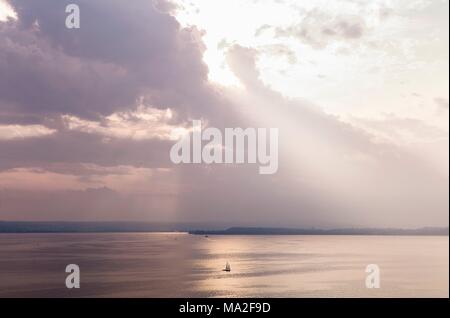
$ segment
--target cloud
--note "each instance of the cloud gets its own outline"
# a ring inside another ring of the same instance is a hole
[[[0,213],[2,220],[61,220],[66,221],[145,220],[155,222],[172,220],[176,211],[176,199],[175,194],[179,192],[174,176],[169,169],[156,169],[138,168],[127,166],[104,167],[91,164],[81,164],[70,169],[66,166],[53,166],[48,170],[40,168],[19,168],[6,171],[0,173]]]
[[[385,114],[381,119],[361,118],[351,118],[350,122],[369,132],[377,138],[383,139],[394,144],[408,144],[420,142],[431,142],[439,140],[448,139],[448,132],[426,123],[425,121],[413,118],[403,118],[393,114]]]
[[[189,100],[202,92],[207,78],[207,69],[201,58],[204,47],[198,40],[198,31],[194,28],[182,29],[173,17],[156,9],[151,1],[138,0],[126,6],[120,1],[57,1],[45,0],[38,2],[22,0],[11,0],[11,4],[17,13],[18,20],[0,24],[0,71],[2,75],[0,85],[1,101],[11,108],[40,113],[67,113],[92,118],[99,114],[108,115],[117,110],[133,106],[142,95],[164,109],[171,103],[180,107],[189,107]],[[69,2],[80,5],[82,24],[80,29],[68,29],[64,27],[65,15],[64,8]],[[185,100],[184,106],[180,101]]]
[[[449,107],[449,104],[448,99],[446,99],[441,97],[437,97],[433,99],[435,100],[434,101],[437,105],[439,109],[437,110],[442,111],[448,111]]]
[[[284,27],[280,26],[272,27],[268,25],[264,25],[257,29],[255,35],[258,36],[272,29],[275,38],[293,38],[298,40],[305,44],[317,49],[323,49],[333,42],[341,42],[357,40],[363,38],[368,29],[365,21],[362,17],[354,15],[343,15],[333,16],[320,11],[316,9],[306,12],[301,18],[301,22],[290,26]]]
[[[173,117],[170,109],[163,110],[142,106],[135,111],[114,113],[103,118],[101,122],[86,120],[70,115],[63,115],[62,118],[67,129],[92,134],[96,134],[107,137],[113,138],[139,140],[154,139],[171,140],[175,140],[188,133],[188,129],[182,126],[171,125],[170,122]]]
[[[16,168],[0,172],[0,188],[7,189],[36,191],[36,184],[39,184],[39,191],[74,190],[82,190],[90,188],[108,187],[125,194],[126,193],[157,194],[174,194],[176,185],[170,186],[164,182],[160,182],[157,186],[152,186],[147,181],[162,181],[165,177],[168,181],[171,177],[171,169],[161,169],[141,168],[130,166],[117,166],[107,167],[90,164],[80,163],[76,165],[48,165],[47,169],[41,168]]]
[[[269,55],[275,57],[282,57],[286,58],[287,62],[292,65],[297,63],[297,58],[296,53],[292,50],[286,45],[280,44],[273,44],[271,45],[266,45],[258,47],[258,51],[261,53]]]
[[[47,127],[40,125],[0,125],[0,140],[6,140],[19,139],[37,137],[41,137],[50,135],[56,132],[56,130],[47,128]]]
[[[136,140],[125,138],[106,138],[99,134],[90,133],[66,130],[63,130],[45,137],[8,140],[0,140],[0,152],[2,155],[0,162],[0,171],[17,167],[44,167],[49,164],[62,163],[92,163],[103,166],[128,165],[139,167],[159,167],[164,168],[170,165],[168,155],[170,148],[173,143],[171,140],[153,139],[148,139]]]

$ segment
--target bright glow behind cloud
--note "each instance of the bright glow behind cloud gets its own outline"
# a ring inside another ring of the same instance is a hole
[[[0,0],[0,21],[7,21],[8,17],[9,18],[17,19],[17,15],[8,3],[4,0]]]
[[[338,114],[379,117],[383,112],[423,119],[448,131],[448,121],[436,115],[435,98],[442,98],[448,101],[448,26],[448,1],[387,1],[383,0],[369,1],[299,1],[289,0],[281,2],[272,0],[256,1],[178,0],[180,8],[175,15],[182,25],[195,25],[207,32],[203,39],[207,47],[203,60],[209,65],[209,79],[224,85],[234,85],[237,81],[226,63],[226,52],[229,46],[235,44],[256,49],[258,53],[258,65],[263,82],[287,96],[305,98],[316,103],[329,112]]]

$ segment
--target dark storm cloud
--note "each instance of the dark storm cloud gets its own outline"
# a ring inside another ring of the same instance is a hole
[[[115,111],[126,111],[136,108],[136,100],[142,96],[141,102],[156,107],[174,109],[173,123],[180,123],[190,118],[205,118],[219,126],[237,119],[226,106],[226,98],[206,81],[207,68],[202,60],[203,46],[197,29],[182,29],[176,20],[165,12],[174,9],[171,5],[162,1],[139,0],[128,3],[121,1],[64,1],[44,0],[40,1],[12,0],[11,4],[18,14],[18,21],[0,22],[0,124],[39,124],[58,130],[53,136],[14,140],[0,140],[0,170],[30,166],[46,167],[56,163],[69,164],[85,162],[108,166],[123,164],[127,165],[151,167],[166,167],[169,161],[167,155],[171,142],[159,140],[135,140],[111,138],[107,141],[100,135],[69,131],[60,119],[60,114],[73,114],[80,117],[103,121],[102,115],[108,115]],[[69,3],[79,4],[81,13],[81,29],[67,29],[65,25],[65,6]]]
[[[155,8],[152,1],[138,0],[126,4],[122,1],[100,1],[11,0],[11,4],[18,13],[18,20],[0,24],[0,93],[2,105],[8,109],[36,112],[49,112],[70,113],[90,117],[100,114],[109,114],[115,110],[133,106],[138,96],[146,96],[148,101],[183,108],[193,107],[189,102],[204,91],[207,69],[201,58],[203,47],[200,41],[198,31],[194,29],[182,29],[173,17]],[[81,13],[81,29],[67,29],[65,25],[65,6],[70,3],[79,4]]]
[[[37,35],[35,31],[17,29],[15,23],[0,23],[0,95],[2,110],[9,113],[20,112],[48,115],[55,113],[73,113],[85,116],[93,116],[99,113],[108,113],[117,108],[132,102],[135,97],[136,89],[127,89],[127,78],[125,71],[116,66],[81,60],[77,58],[68,56],[58,50],[51,47]]]
[[[20,167],[47,167],[50,165],[58,163],[66,163],[70,164],[79,163],[92,163],[103,166],[128,165],[139,167],[168,167],[170,163],[167,155],[173,142],[161,140],[148,140],[134,141],[127,139],[111,139],[106,141],[103,137],[98,135],[79,132],[68,131],[64,131],[44,138],[30,138],[15,140],[0,141],[0,171]]]

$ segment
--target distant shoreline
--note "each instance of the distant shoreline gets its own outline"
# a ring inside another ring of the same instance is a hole
[[[194,235],[380,235],[411,236],[449,236],[449,227],[426,227],[414,229],[380,228],[352,228],[330,229],[302,228],[284,228],[262,227],[231,227],[219,230],[198,230],[198,228],[205,227],[193,224],[172,224],[156,223],[134,222],[44,222],[0,221],[0,233],[155,233],[159,232],[186,233]]]
[[[373,235],[390,236],[388,235],[403,236],[449,236],[449,228],[443,228],[427,227],[415,229],[377,228],[354,228],[332,229],[307,229],[285,228],[250,228],[235,227],[224,230],[206,231],[202,230],[190,231],[189,234],[200,235]]]

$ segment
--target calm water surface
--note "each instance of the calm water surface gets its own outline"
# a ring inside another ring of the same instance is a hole
[[[0,234],[0,297],[214,297],[449,297],[449,237],[342,236],[197,236],[181,233],[115,233],[111,234]],[[79,264],[81,271],[81,288],[69,290],[65,286],[65,266],[72,263]],[[373,263],[379,265],[381,272],[381,289],[369,289],[365,288],[366,266]],[[222,271],[227,261],[231,264],[231,272]]]

